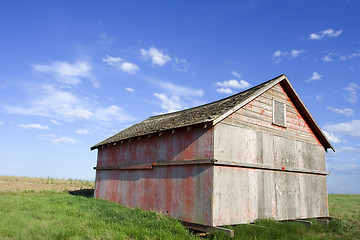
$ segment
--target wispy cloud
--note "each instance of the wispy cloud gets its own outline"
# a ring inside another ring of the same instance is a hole
[[[188,107],[192,107],[196,101],[195,99],[204,95],[203,90],[186,87],[174,84],[169,82],[157,81],[149,81],[152,83],[162,88],[166,92],[156,92],[152,94],[159,99],[161,104],[161,108],[167,112],[171,112],[183,109]]]
[[[140,50],[141,55],[146,61],[149,60],[154,64],[159,66],[163,66],[164,65],[171,60],[171,58],[170,56],[165,54],[160,50],[156,48],[152,47],[147,50],[143,49]]]
[[[305,52],[305,50],[298,50],[292,49],[290,53],[290,55],[292,58],[296,58],[297,57],[301,54]]]
[[[330,107],[328,107],[326,108],[334,112],[335,113],[347,116],[352,116],[354,114],[354,110],[349,108],[344,108],[342,109]]]
[[[328,125],[324,126],[324,130],[325,128],[327,131],[339,134],[342,134],[351,136],[360,137],[360,120],[351,120],[353,121],[341,123]]]
[[[292,49],[290,52],[286,51],[278,50],[274,52],[272,57],[274,65],[280,63],[285,56],[289,56],[287,58],[291,59],[292,58],[297,58],[297,57],[305,52],[306,51],[302,49],[296,50],[298,49]]]
[[[355,58],[360,57],[360,49],[355,52],[351,54],[349,54],[345,56],[344,55],[340,56],[340,60],[342,61],[346,61],[346,60]]]
[[[59,120],[70,121],[91,120],[103,122],[107,122],[111,121],[122,122],[130,121],[134,119],[133,117],[123,112],[121,108],[114,105],[106,107],[100,106],[97,102],[91,101],[85,101],[83,97],[79,97],[72,92],[59,89],[52,85],[43,85],[33,92],[31,97],[24,102],[27,104],[21,105],[8,105],[3,107],[3,110],[9,113],[16,114],[48,117],[53,120],[57,121]]]
[[[345,92],[343,94],[344,98],[351,103],[355,103],[357,102],[359,93],[357,92],[360,90],[360,86],[358,84],[354,83],[350,83],[345,89],[344,87]]]
[[[54,144],[75,144],[76,142],[76,140],[72,138],[66,137],[62,137],[55,139],[51,139],[50,142],[52,142]]]
[[[233,90],[229,88],[225,88],[221,87],[222,88],[218,88],[215,90],[219,93],[227,94],[231,94],[235,92]]]
[[[242,89],[244,89],[250,86],[250,85],[247,81],[243,80],[237,81],[239,80],[226,80],[228,81],[218,82],[217,81],[216,85],[225,88]]]
[[[87,129],[78,129],[76,132],[76,133],[81,134],[91,134],[91,132]]]
[[[186,59],[178,59],[176,56],[173,61],[173,68],[178,71],[184,72],[188,72],[188,70],[190,66]]]
[[[51,130],[50,129],[48,126],[44,126],[39,124],[19,124],[18,126],[22,128],[29,129],[47,130]]]
[[[118,57],[114,57],[107,55],[101,59],[108,64],[108,65],[117,67],[120,70],[129,74],[134,74],[138,71],[141,69],[136,64],[128,62],[125,62],[122,58]]]
[[[161,108],[167,112],[172,112],[182,109],[180,97],[178,96],[167,96],[166,94],[154,93],[153,94],[154,96],[161,100]]]
[[[101,59],[104,61],[102,62],[106,62],[108,65],[115,66],[119,65],[123,60],[121,58],[117,57],[112,57],[108,55],[107,55]]]
[[[56,125],[61,125],[61,123],[55,120],[51,119],[50,118],[50,122]]]
[[[234,70],[230,72],[232,73],[231,74],[236,77],[239,78],[241,78],[242,77],[240,73],[239,73]]]
[[[45,73],[51,75],[59,82],[67,84],[74,85],[78,84],[81,82],[81,78],[87,78],[91,76],[91,72],[90,74],[91,69],[88,63],[84,61],[79,61],[72,63],[57,61],[54,62],[48,65],[34,65],[33,68],[36,71],[41,73]]]
[[[5,125],[5,123],[4,122],[0,120],[0,125]]]
[[[133,88],[127,87],[124,89],[129,92],[134,92],[135,90]]]
[[[311,74],[313,75],[308,79],[307,78],[306,82],[317,81],[315,80],[320,80],[322,79],[322,75],[315,71]]]
[[[321,102],[323,99],[323,94],[321,93],[317,94],[315,97],[315,101],[317,102]]]
[[[309,37],[310,40],[318,40],[322,39],[326,37],[331,37],[329,38],[337,37],[342,33],[342,29],[336,31],[332,29],[326,29],[326,30],[318,32],[319,33],[311,33]]]
[[[331,62],[334,60],[328,55],[325,56],[320,59],[324,62]]]
[[[330,142],[336,143],[340,143],[342,142],[340,138],[334,134],[332,133],[326,132],[328,131],[323,130],[323,131],[325,135],[328,139]]]

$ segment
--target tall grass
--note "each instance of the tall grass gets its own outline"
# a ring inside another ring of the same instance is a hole
[[[195,238],[179,222],[174,219],[153,212],[136,209],[129,209],[114,203],[97,199],[71,195],[65,192],[42,192],[38,193],[30,191],[19,193],[0,192],[0,239],[182,239]]]
[[[157,213],[138,209],[130,209],[108,201],[80,196],[71,195],[67,192],[42,191],[42,192],[27,191],[23,192],[0,192],[0,239],[199,239],[195,235],[187,230],[176,220]],[[277,222],[270,219],[259,220],[252,224],[227,226],[235,231],[235,239],[347,239],[359,239],[360,233],[360,195],[339,195],[329,194],[330,215],[340,219],[331,221],[329,225],[323,225],[314,220],[311,227],[295,222]],[[218,232],[211,235],[206,239],[228,239],[226,235]]]
[[[312,220],[312,225],[308,226],[297,222],[279,222],[269,219],[259,220],[252,224],[233,226],[227,226],[234,230],[236,240],[237,239],[267,239],[271,240],[276,239],[347,239],[360,239],[360,195],[329,194],[329,206],[330,216],[337,218],[332,221],[327,225],[320,224],[317,220]],[[211,236],[211,239],[228,239],[223,233],[216,233]]]

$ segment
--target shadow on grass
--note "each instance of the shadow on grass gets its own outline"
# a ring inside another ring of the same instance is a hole
[[[88,198],[93,198],[94,196],[94,189],[81,189],[79,190],[69,191],[68,190],[69,194],[77,196],[82,196]]]

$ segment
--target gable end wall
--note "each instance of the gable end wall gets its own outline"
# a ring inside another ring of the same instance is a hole
[[[232,162],[241,165],[242,163],[263,166],[270,166],[269,169],[259,169],[246,167],[214,165],[214,180],[213,225],[216,226],[232,224],[249,223],[259,218],[272,218],[280,220],[317,217],[324,217],[328,216],[326,180],[326,175],[301,173],[288,171],[275,171],[270,167],[280,167],[318,171],[325,172],[325,156],[324,149],[279,84],[261,95],[219,123],[214,126],[214,158],[220,161]],[[283,128],[272,124],[272,98],[286,103],[286,111],[287,127]]]

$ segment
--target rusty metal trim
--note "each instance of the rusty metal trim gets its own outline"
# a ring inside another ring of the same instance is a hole
[[[138,164],[126,164],[115,166],[109,166],[97,167],[93,167],[94,170],[151,170],[153,167],[152,163],[142,163]]]
[[[192,165],[209,164],[213,164],[214,160],[212,159],[200,159],[196,160],[189,160],[169,161],[162,161],[156,162],[156,161],[149,163],[142,163],[128,164],[124,164],[116,166],[111,166],[93,167],[94,170],[150,170],[154,167],[163,166],[167,166],[188,165]]]
[[[165,161],[153,162],[153,166],[166,166],[183,165],[191,165],[208,164],[212,164],[214,163],[214,159],[198,159],[196,160],[188,160],[170,161]]]
[[[262,164],[254,163],[235,162],[223,160],[214,160],[214,165],[230,166],[246,168],[250,168],[268,170],[278,171],[287,172],[306,173],[307,174],[328,175],[330,174],[330,172],[313,170],[307,169],[301,169],[283,166],[274,166]]]

